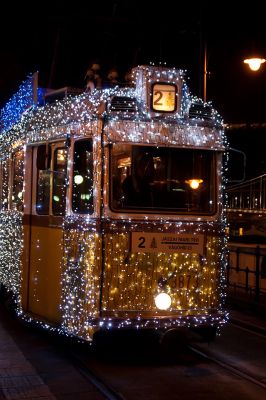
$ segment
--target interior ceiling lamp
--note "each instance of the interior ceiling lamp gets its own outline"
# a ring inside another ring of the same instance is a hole
[[[261,64],[265,63],[266,60],[263,58],[249,58],[244,60],[244,63],[248,64],[250,69],[253,71],[258,71],[260,69],[261,65]]]

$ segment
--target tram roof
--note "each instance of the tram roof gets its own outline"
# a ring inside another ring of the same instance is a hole
[[[19,120],[2,132],[0,139],[0,147],[5,148],[19,141],[28,142],[42,140],[43,137],[63,135],[83,125],[89,125],[101,118],[109,124],[110,128],[109,140],[117,140],[139,142],[147,141],[151,143],[187,146],[195,146],[219,150],[224,149],[224,139],[223,126],[221,118],[211,105],[191,96],[184,82],[182,71],[174,69],[168,70],[160,68],[160,76],[173,77],[177,80],[182,80],[182,92],[180,113],[150,113],[140,90],[139,85],[124,87],[115,86],[110,88],[96,89],[89,93],[73,94],[67,95],[64,99],[39,106],[31,106],[22,113]],[[135,69],[135,76],[140,72],[147,75],[149,79],[158,77],[158,68],[141,66]],[[114,130],[121,131],[122,124],[124,124],[124,135],[119,138],[117,132],[115,137]],[[51,134],[43,132],[51,130]]]

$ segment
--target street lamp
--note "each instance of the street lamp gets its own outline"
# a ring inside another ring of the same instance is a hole
[[[258,71],[260,68],[262,64],[266,62],[266,59],[257,57],[255,57],[253,58],[245,59],[243,62],[246,64],[248,64],[250,69],[253,71]]]
[[[203,99],[205,103],[207,100],[207,77],[208,73],[207,68],[207,46],[205,42],[204,47],[204,57],[203,74]]]

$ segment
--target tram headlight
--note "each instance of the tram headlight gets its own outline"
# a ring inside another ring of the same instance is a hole
[[[171,298],[167,293],[163,292],[162,292],[155,296],[155,303],[157,308],[161,310],[168,310],[171,305]]]

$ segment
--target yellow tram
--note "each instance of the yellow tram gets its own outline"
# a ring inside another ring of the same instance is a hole
[[[212,331],[226,322],[227,314],[224,308],[224,278],[226,259],[226,240],[224,232],[222,155],[225,149],[223,124],[214,108],[189,94],[182,69],[150,66],[138,66],[132,70],[131,85],[97,89],[38,106],[34,104],[23,112],[17,121],[2,129],[0,140],[1,169],[0,174],[0,248],[0,281],[5,290],[14,296],[18,314],[25,318],[35,320],[47,327],[57,327],[67,333],[89,341],[97,331],[112,329],[155,329],[162,330],[188,328]]]

